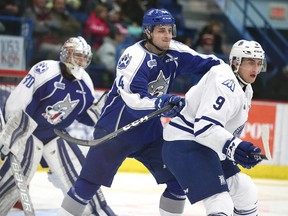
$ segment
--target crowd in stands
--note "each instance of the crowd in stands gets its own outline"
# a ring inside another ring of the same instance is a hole
[[[223,28],[222,23],[217,20],[213,20],[208,23],[201,29],[195,31],[191,34],[185,25],[184,18],[182,14],[182,6],[175,0],[147,0],[143,1],[139,0],[1,0],[0,5],[0,34],[13,35],[21,35],[21,22],[15,22],[14,17],[26,18],[32,20],[32,25],[31,56],[28,60],[27,69],[42,60],[47,59],[58,60],[60,47],[67,38],[80,35],[84,37],[91,46],[94,54],[92,63],[87,70],[94,82],[94,86],[100,88],[110,88],[114,79],[115,68],[118,59],[124,49],[142,38],[142,30],[141,26],[143,15],[147,8],[154,7],[158,8],[163,7],[169,10],[175,18],[177,27],[177,40],[188,45],[200,53],[209,54],[214,54],[228,63],[228,56],[223,49]],[[274,97],[271,91],[268,96],[273,99],[279,99],[284,98],[288,100],[288,92],[286,82],[283,87],[276,84],[280,81],[287,80],[287,67],[277,76],[270,80],[272,86],[275,80],[275,89],[283,88],[282,93]],[[185,93],[198,78],[185,76],[178,78],[173,87],[174,93]],[[257,95],[261,98],[267,84],[265,86],[259,85],[255,88],[257,100]],[[4,16],[12,19],[1,19]]]

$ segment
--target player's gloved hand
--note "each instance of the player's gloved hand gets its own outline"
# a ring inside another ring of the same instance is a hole
[[[253,155],[253,154],[262,152],[261,151],[261,149],[253,145],[252,143],[244,141],[236,141],[235,139],[231,141],[230,140],[226,142],[224,146],[222,151],[227,157],[229,159],[239,164],[243,167],[249,169],[253,167],[263,160],[262,159],[256,155]]]
[[[155,107],[158,109],[160,109],[170,104],[176,105],[173,108],[161,114],[162,116],[167,117],[171,117],[171,118],[176,116],[182,109],[185,105],[185,99],[175,95],[165,94],[161,96],[155,101]]]

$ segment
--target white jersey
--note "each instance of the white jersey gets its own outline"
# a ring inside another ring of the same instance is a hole
[[[212,67],[208,73],[204,75],[197,85],[193,86],[185,95],[186,105],[180,113],[180,115],[172,119],[164,128],[164,139],[168,141],[179,140],[193,140],[212,149],[217,152],[221,160],[226,158],[222,151],[225,141],[230,140],[234,137],[239,137],[248,118],[248,113],[251,106],[251,103],[253,92],[251,85],[247,85],[244,90],[241,87],[229,65],[225,64],[222,64]]]

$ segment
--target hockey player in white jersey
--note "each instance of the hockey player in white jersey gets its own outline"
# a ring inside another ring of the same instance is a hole
[[[201,55],[182,43],[172,40],[172,37],[176,36],[176,28],[174,19],[167,9],[157,9],[151,8],[144,14],[142,26],[146,39],[138,42],[126,49],[118,61],[116,77],[94,131],[94,137],[99,138],[116,130],[170,103],[179,105],[162,115],[173,117],[181,108],[181,97],[167,94],[175,78],[182,73],[188,73],[201,76],[207,72],[213,65],[218,65],[223,62],[214,56]],[[161,155],[163,139],[162,140],[163,128],[159,116],[102,144],[90,149],[79,177],[64,199],[58,215],[81,215],[82,210],[95,192],[103,185],[110,187],[113,181],[114,176],[125,158],[132,157],[144,164],[154,177],[158,184],[166,184],[167,188],[162,195],[160,201],[160,214],[164,216],[181,216],[183,211],[186,196],[173,176],[164,166]],[[141,181],[138,186],[141,187]]]
[[[33,66],[29,72],[11,94],[8,98],[5,107],[5,119],[9,119],[22,110],[32,119],[37,123],[37,127],[27,140],[26,145],[21,145],[17,142],[10,145],[1,139],[0,145],[1,155],[7,155],[10,151],[14,153],[17,152],[17,158],[21,162],[24,174],[28,178],[26,183],[29,183],[36,171],[38,164],[41,163],[42,167],[49,167],[49,180],[65,194],[69,189],[76,179],[81,169],[84,160],[84,156],[77,145],[68,143],[55,135],[53,128],[65,129],[75,120],[93,127],[98,118],[93,114],[99,109],[94,104],[96,101],[92,81],[85,69],[91,62],[92,55],[90,46],[81,36],[69,38],[63,45],[60,52],[60,61],[44,60]],[[9,161],[7,156],[0,170],[0,211],[2,216],[6,215],[18,199],[18,192],[12,175]],[[105,198],[100,189],[94,195],[89,204],[85,210],[84,215],[109,216],[115,215],[106,202]],[[6,136],[14,136],[17,131],[15,127],[15,133],[7,134]],[[42,198],[45,199],[45,193]]]
[[[162,156],[165,163],[169,169],[174,175],[184,190],[191,204],[204,200],[204,205],[208,216],[238,216],[243,215],[248,216],[257,216],[257,194],[253,181],[245,174],[240,173],[237,163],[247,169],[255,167],[262,159],[254,154],[260,153],[261,149],[255,146],[251,143],[240,139],[239,137],[248,118],[248,113],[251,106],[251,102],[253,91],[251,85],[263,68],[265,61],[265,56],[262,48],[259,43],[252,41],[240,40],[235,43],[231,50],[229,59],[231,65],[225,64],[212,67],[208,73],[203,76],[199,83],[191,88],[185,95],[186,104],[178,116],[172,119],[164,128],[164,140]]]

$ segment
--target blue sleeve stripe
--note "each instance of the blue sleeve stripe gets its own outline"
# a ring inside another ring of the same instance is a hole
[[[194,133],[195,137],[203,133],[210,128],[213,124],[208,124],[210,125],[207,125],[203,128],[200,130],[199,129],[196,133],[195,131],[195,135]]]
[[[179,116],[183,122],[187,125],[192,128],[194,128],[194,124],[186,120],[184,116],[180,114],[178,114],[178,118]]]
[[[195,119],[195,122],[199,122],[200,120],[204,120],[212,123],[205,126],[205,127],[201,129],[194,133],[196,134],[193,135],[197,136],[203,133],[208,130],[211,126],[215,125],[219,125],[219,126],[223,127],[223,126],[220,122],[215,120],[215,119],[210,118],[206,116],[203,116],[200,118]]]
[[[225,127],[218,121],[216,121],[216,120],[206,116],[202,116],[201,118],[197,118],[196,117],[195,122],[199,122],[201,120],[205,120],[212,123],[216,125],[218,125],[222,127]]]
[[[170,125],[179,129],[183,131],[185,131],[189,133],[194,134],[194,131],[193,130],[180,125],[173,122],[169,122]]]

